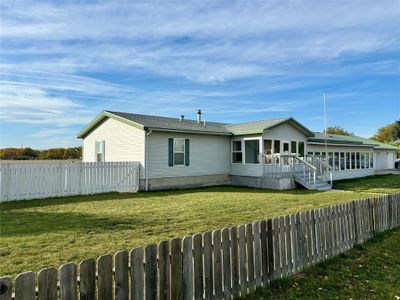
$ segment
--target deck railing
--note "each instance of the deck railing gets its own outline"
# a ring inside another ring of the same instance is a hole
[[[301,183],[310,186],[315,187],[318,180],[325,182],[329,181],[332,185],[332,172],[331,167],[326,164],[326,162],[321,159],[312,156],[300,157],[294,154],[269,154],[264,156],[264,161],[263,176],[270,178],[294,178]]]

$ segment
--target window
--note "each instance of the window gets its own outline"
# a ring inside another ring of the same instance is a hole
[[[292,141],[291,144],[291,152],[292,154],[296,154],[297,152],[297,143],[296,141]]]
[[[350,153],[348,152],[346,152],[346,168],[347,170],[351,169],[351,165],[350,164],[351,162],[350,157]]]
[[[314,154],[314,152],[310,152],[309,150],[308,154],[309,156],[313,156]]]
[[[232,144],[232,163],[242,163],[242,142],[240,141],[233,141]]]
[[[272,140],[264,140],[264,154],[268,155],[272,153]]]
[[[185,139],[182,139],[174,138],[174,165],[184,165],[185,161]]]
[[[329,167],[330,165],[333,169],[334,167],[333,163],[334,158],[334,154],[333,152],[329,152],[328,155],[328,161]]]
[[[370,153],[370,167],[373,168],[374,168],[374,164],[373,159],[374,154],[372,153]]]
[[[298,153],[300,157],[304,157],[305,151],[305,149],[304,142],[299,142],[298,145],[298,149],[299,147]]]
[[[334,154],[334,170],[339,170],[339,162],[340,164],[339,159],[339,154],[340,153],[336,152]]]
[[[360,169],[360,161],[361,163],[360,156],[360,152],[357,152],[356,155],[356,168],[359,169]]]
[[[364,169],[365,167],[365,155],[362,151],[361,156],[361,168]]]
[[[355,152],[352,152],[351,155],[351,169],[355,169],[356,165],[356,156]]]
[[[104,162],[105,160],[105,154],[104,156],[105,150],[105,141],[95,141],[96,160],[96,162]]]
[[[259,162],[259,140],[245,140],[245,163],[254,164],[258,164]]]
[[[340,152],[340,170],[345,170],[345,154],[344,152]]]
[[[275,154],[279,154],[280,152],[280,141],[278,140],[274,140],[274,152]]]
[[[283,153],[288,154],[289,152],[289,142],[283,142]]]
[[[365,168],[370,168],[370,166],[369,153],[367,153],[369,152],[365,153]]]
[[[321,156],[321,153],[319,152],[315,152],[315,156]]]

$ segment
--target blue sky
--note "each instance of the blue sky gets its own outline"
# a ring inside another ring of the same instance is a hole
[[[196,110],[201,108],[208,121],[238,122],[287,116],[293,116],[310,129],[321,130],[323,126],[323,91],[328,94],[328,125],[339,125],[358,135],[369,137],[380,127],[400,117],[400,1],[394,1],[196,1],[102,1],[74,2],[6,1],[0,3],[1,47],[0,74],[0,115],[1,147],[24,145],[36,148],[81,145],[76,136],[77,132],[102,110],[112,110],[177,117],[182,114],[194,119]]]

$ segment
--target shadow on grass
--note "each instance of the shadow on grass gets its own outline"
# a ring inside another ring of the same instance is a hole
[[[56,212],[52,213],[46,212],[38,212],[14,211],[11,216],[6,216],[2,217],[1,226],[1,237],[14,237],[31,236],[49,233],[63,232],[70,231],[68,232],[94,233],[99,232],[103,233],[109,231],[132,229],[136,228],[144,224],[144,220],[135,216],[128,216],[123,218],[119,217],[104,217],[82,213],[62,212]]]
[[[72,196],[30,200],[12,201],[0,204],[2,212],[9,210],[23,209],[30,208],[52,206],[62,205],[74,203],[80,203],[98,201],[121,200],[126,199],[139,200],[173,196],[189,195],[199,193],[240,193],[273,194],[287,194],[291,195],[316,194],[322,192],[302,189],[284,190],[286,191],[243,187],[227,186],[218,186],[214,187],[209,187],[188,189],[170,190],[155,191],[131,193],[106,193],[90,195]]]
[[[375,189],[390,188],[400,188],[400,175],[386,174],[388,175],[380,175],[370,176],[359,178],[339,180],[334,183],[334,188],[353,191],[366,191]]]

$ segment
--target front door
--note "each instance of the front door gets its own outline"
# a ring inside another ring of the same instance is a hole
[[[282,154],[290,154],[290,142],[286,141],[283,141],[282,146]]]

